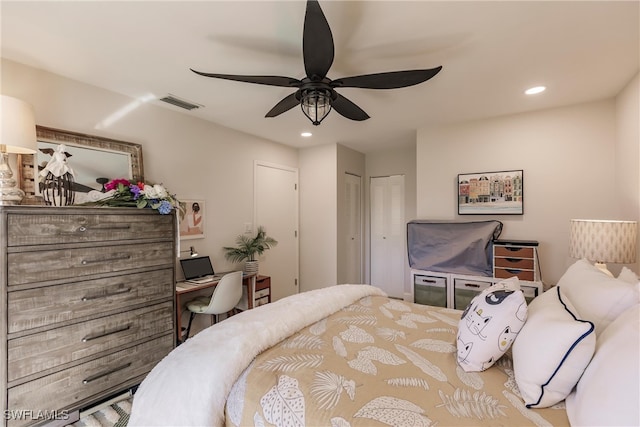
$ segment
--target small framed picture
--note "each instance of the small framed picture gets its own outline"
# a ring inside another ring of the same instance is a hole
[[[192,200],[180,200],[186,204],[186,210],[185,215],[179,218],[179,234],[181,240],[205,238],[204,230],[205,218],[205,200]]]
[[[523,203],[524,199],[523,184],[523,170],[511,170],[507,171],[458,174],[458,215],[523,215]]]

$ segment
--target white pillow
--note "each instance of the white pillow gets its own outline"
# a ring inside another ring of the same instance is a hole
[[[522,397],[529,408],[540,408],[552,406],[564,399],[573,389],[592,357],[595,349],[596,341],[593,324],[578,317],[576,310],[564,295],[560,288],[555,286],[530,302],[528,319],[513,345],[512,352],[515,379]]]
[[[593,322],[596,329],[596,335],[600,334],[614,319],[628,308],[639,302],[639,296],[638,287],[618,279],[608,276],[585,259],[581,259],[570,266],[557,284],[575,307],[582,318]]]
[[[640,280],[636,274],[633,271],[626,267],[623,267],[619,275],[618,274],[618,279],[631,284],[637,284]]]
[[[517,277],[512,278],[499,282],[485,289],[471,301],[463,312],[459,325],[457,339],[457,361],[465,372],[482,371],[493,365],[510,347],[527,318],[527,305]]]
[[[606,328],[598,339],[595,355],[577,385],[576,390],[567,397],[566,402],[567,413],[571,425],[618,426],[640,426],[640,411],[638,404],[640,397],[640,304],[628,309]]]

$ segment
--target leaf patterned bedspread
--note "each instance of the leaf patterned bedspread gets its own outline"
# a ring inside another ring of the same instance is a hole
[[[302,330],[256,357],[236,382],[227,400],[226,413],[227,426],[416,426],[569,426],[563,403],[552,408],[532,410],[525,408],[515,383],[511,361],[507,354],[495,365],[482,373],[466,373],[457,365],[455,340],[460,311],[414,304],[378,296],[365,298]]]

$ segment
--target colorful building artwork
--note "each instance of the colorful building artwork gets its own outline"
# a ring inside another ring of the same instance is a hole
[[[479,173],[458,175],[458,211],[459,215],[468,214],[523,214],[523,170],[514,170],[512,171]]]

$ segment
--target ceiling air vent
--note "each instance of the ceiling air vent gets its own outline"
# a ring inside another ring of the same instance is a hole
[[[173,105],[187,110],[191,110],[203,107],[202,105],[195,104],[176,97],[170,94],[160,99],[159,100]]]

